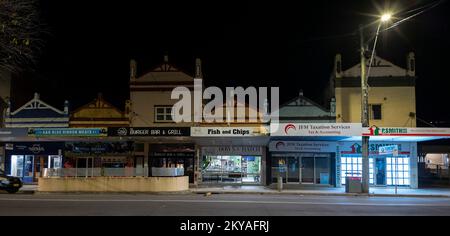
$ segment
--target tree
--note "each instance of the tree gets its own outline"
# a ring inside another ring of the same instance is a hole
[[[36,0],[0,0],[0,69],[12,72],[19,72],[24,66],[36,63],[35,62],[37,53],[42,46],[41,36],[42,24],[40,23],[39,10]]]

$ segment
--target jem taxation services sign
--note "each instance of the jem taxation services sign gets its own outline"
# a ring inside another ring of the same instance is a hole
[[[271,136],[361,136],[362,127],[361,123],[273,123],[270,127]]]

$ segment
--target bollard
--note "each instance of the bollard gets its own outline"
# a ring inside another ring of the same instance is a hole
[[[283,179],[280,175],[278,178],[277,187],[278,191],[282,191],[283,187]]]

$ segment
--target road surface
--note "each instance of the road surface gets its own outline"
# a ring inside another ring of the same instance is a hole
[[[167,195],[153,194],[6,194],[0,193],[0,215],[13,216],[17,215],[34,216],[93,216],[112,215],[116,216],[127,215],[162,216],[305,216],[330,216],[348,216],[371,215],[380,216],[445,215],[450,216],[450,198],[417,198],[395,197],[363,197],[294,195],[220,194],[208,196],[197,194]]]

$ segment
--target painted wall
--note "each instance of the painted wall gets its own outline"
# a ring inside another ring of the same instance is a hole
[[[416,113],[416,106],[415,101],[416,99],[414,87],[371,87],[369,91],[369,104],[382,104],[382,120],[369,120],[369,126],[374,125],[382,127],[416,127],[416,120],[415,116],[411,118],[410,113]],[[344,88],[335,88],[336,104],[336,121],[342,123],[361,123],[361,88],[354,87],[350,88],[346,87]]]

